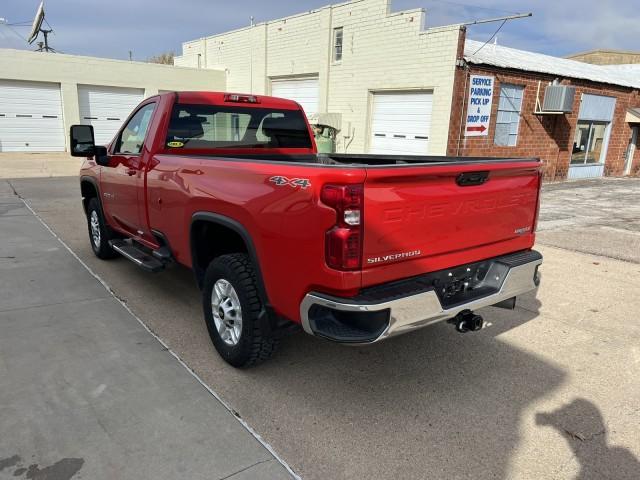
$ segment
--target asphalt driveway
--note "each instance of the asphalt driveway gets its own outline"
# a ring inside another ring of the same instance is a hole
[[[579,191],[567,192],[560,186],[546,187],[541,215],[540,249],[545,257],[542,286],[537,297],[527,296],[513,312],[488,307],[482,312],[491,325],[477,334],[459,335],[446,323],[365,348],[346,348],[300,334],[288,339],[277,356],[268,363],[247,371],[234,370],[218,358],[209,341],[201,314],[198,293],[190,272],[178,267],[157,275],[146,274],[122,258],[104,263],[93,256],[87,239],[76,178],[13,180],[12,185],[82,260],[86,262],[135,313],[286,460],[304,478],[437,478],[509,479],[514,478],[638,478],[640,447],[640,389],[636,367],[640,362],[640,324],[635,320],[639,306],[640,265],[634,260],[637,252],[619,254],[613,243],[592,242],[588,248],[568,240],[580,234],[598,237],[599,224],[559,218],[577,202],[565,205],[562,195],[585,202],[586,208],[575,208],[575,215],[590,211],[588,195]],[[638,189],[638,179],[624,183],[603,183],[595,189]],[[610,192],[611,208],[620,214],[624,205]],[[603,210],[599,218],[609,218],[613,214]],[[627,246],[630,237],[619,241]]]

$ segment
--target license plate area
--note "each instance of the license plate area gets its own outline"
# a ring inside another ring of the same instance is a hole
[[[418,276],[378,285],[363,289],[358,296],[351,299],[352,303],[375,304],[389,302],[397,299],[430,291],[435,291],[443,308],[447,309],[499,292],[511,268],[542,260],[542,256],[539,252],[532,250],[526,250],[446,269],[428,273]]]
[[[495,261],[485,261],[457,267],[429,274],[429,280],[443,307],[448,308],[496,293],[499,291],[509,270],[508,266]]]

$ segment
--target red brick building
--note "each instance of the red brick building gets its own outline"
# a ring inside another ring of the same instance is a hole
[[[639,131],[640,127],[640,71],[588,64],[500,46],[465,40],[462,33],[455,81],[447,155],[514,157],[531,156],[540,157],[544,162],[544,177],[548,181],[603,176],[640,175]],[[492,82],[492,101],[488,120],[481,126],[470,127],[476,107],[469,108],[469,97],[473,95],[471,80],[478,75]],[[566,113],[544,111],[542,107],[547,86],[553,83],[575,87],[575,93]]]

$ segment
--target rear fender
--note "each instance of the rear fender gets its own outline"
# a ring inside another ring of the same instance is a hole
[[[216,213],[208,212],[196,212],[192,217],[190,229],[190,241],[192,264],[199,285],[201,287],[204,276],[204,270],[198,266],[199,264],[197,256],[196,239],[193,234],[193,227],[195,222],[202,221],[219,225],[227,228],[235,232],[242,238],[249,256],[252,260],[257,277],[257,281],[260,294],[264,304],[268,305],[268,299],[261,272],[259,259],[251,236],[245,227],[234,219]]]
[[[197,254],[196,241],[193,231],[195,222],[207,222],[225,227],[238,234],[244,243],[248,254],[253,263],[259,295],[263,304],[263,310],[261,315],[266,315],[267,321],[262,323],[263,327],[270,329],[268,333],[277,335],[286,333],[291,328],[291,323],[285,319],[277,315],[269,302],[261,270],[261,266],[255,246],[251,236],[246,228],[241,224],[235,220],[220,214],[209,212],[196,212],[192,217],[190,229],[190,241],[192,260],[192,266],[199,287],[202,288],[202,284],[204,277],[204,270],[199,265]]]

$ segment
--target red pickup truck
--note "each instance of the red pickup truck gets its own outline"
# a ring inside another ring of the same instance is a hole
[[[473,311],[491,304],[513,309],[516,296],[537,288],[542,257],[533,248],[539,200],[541,162],[536,159],[459,158],[344,154],[317,155],[312,131],[300,106],[293,101],[265,96],[207,92],[171,92],[146,99],[135,109],[108,147],[96,146],[91,125],[78,125],[71,127],[71,154],[86,157],[79,176],[92,249],[101,260],[121,255],[156,273],[172,263],[192,268],[202,293],[204,316],[213,344],[224,359],[233,366],[248,366],[270,357],[284,333],[299,325],[309,334],[342,343],[367,344],[447,319],[461,332],[482,329],[483,319]]]

